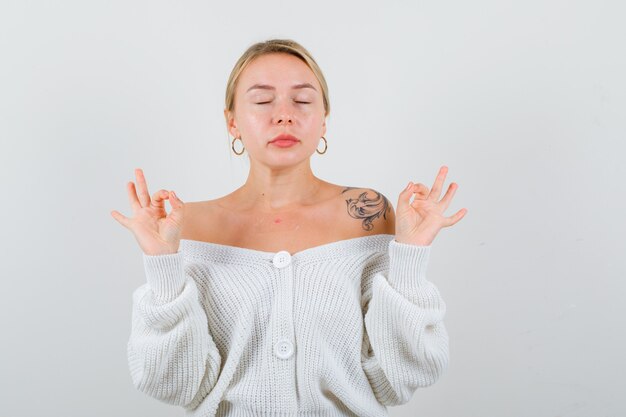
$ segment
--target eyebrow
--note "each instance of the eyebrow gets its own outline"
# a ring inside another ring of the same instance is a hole
[[[246,92],[247,93],[252,90],[254,89],[275,90],[275,87],[265,84],[255,84],[249,88]],[[309,83],[299,83],[301,84],[296,84],[292,86],[292,90],[293,89],[312,88],[313,90],[317,91],[313,85]]]

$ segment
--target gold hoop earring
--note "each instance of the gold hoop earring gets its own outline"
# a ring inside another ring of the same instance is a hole
[[[324,154],[326,151],[328,146],[327,145],[327,141],[322,135],[321,139],[323,139],[325,144],[325,147],[323,152],[320,152],[316,147],[316,152],[320,154]]]
[[[240,153],[238,153],[235,149],[234,144],[237,139],[239,139],[242,143],[243,146],[243,142],[240,137],[236,137],[235,139],[234,137],[231,146],[231,147],[233,151],[236,155],[240,155],[244,153],[245,149],[245,145],[242,149]]]

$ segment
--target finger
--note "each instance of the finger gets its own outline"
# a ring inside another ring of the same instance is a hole
[[[429,193],[429,190],[424,184],[418,183],[412,187],[413,189],[412,193],[416,195],[415,199],[426,199]]]
[[[409,182],[404,190],[399,194],[398,201],[396,208],[396,210],[400,210],[404,208],[408,205],[413,194],[413,188],[414,184],[411,182]]]
[[[127,182],[127,191],[131,207],[135,213],[140,209],[141,209],[141,205],[138,199],[136,192],[135,186],[133,182],[129,182],[128,184]]]
[[[170,203],[174,209],[177,209],[182,207],[184,203],[183,203],[175,193],[176,192],[172,191],[170,192],[169,193],[170,199]]]
[[[111,213],[112,217],[116,220],[123,226],[127,228],[129,228],[130,224],[130,219],[129,219],[114,209]]]
[[[169,195],[168,191],[162,189],[158,191],[153,195],[151,203],[150,203],[152,207],[160,209],[165,209],[165,199],[169,199]]]
[[[444,181],[448,170],[447,166],[443,165],[440,169],[432,188],[430,194],[428,198],[433,200],[438,201],[440,196]]]
[[[169,192],[170,202],[172,206],[172,210],[169,216],[174,221],[179,224],[183,224],[183,208],[184,204],[177,196],[174,191]]]
[[[447,209],[455,193],[459,186],[455,183],[451,183],[446,193],[443,198],[439,203],[441,205],[442,209],[442,214]]]
[[[465,208],[460,210],[452,216],[448,218],[447,219],[448,223],[447,221],[446,227],[451,226],[455,224],[463,218],[467,212],[467,208],[466,210]]]
[[[138,196],[140,203],[142,207],[146,207],[150,205],[150,196],[149,194],[146,180],[142,170],[139,168],[135,168],[135,174],[137,181],[138,192],[139,190]]]

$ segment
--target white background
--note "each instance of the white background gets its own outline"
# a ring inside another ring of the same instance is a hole
[[[469,212],[457,225],[442,230],[433,243],[428,275],[446,300],[451,363],[437,384],[417,391],[409,403],[389,409],[392,416],[455,417],[613,417],[626,415],[623,397],[625,367],[625,213],[626,7],[621,1],[527,1],[316,2],[86,1],[2,1],[0,5],[0,71],[1,277],[0,414],[9,417],[40,416],[182,416],[183,410],[149,398],[132,387],[126,359],[126,343],[130,332],[131,292],[145,281],[140,249],[131,233],[110,217],[111,209],[132,216],[125,188],[136,167],[144,168],[150,191],[173,188],[184,202],[212,199],[231,192],[245,181],[249,166],[246,156],[233,155],[222,112],[227,78],[236,60],[250,44],[275,37],[295,39],[312,53],[327,77],[331,102],[326,155],[312,154],[313,171],[332,183],[378,189],[397,205],[398,194],[410,180],[431,185],[441,164],[450,167],[445,187],[454,180],[459,186],[447,215],[465,207]]]

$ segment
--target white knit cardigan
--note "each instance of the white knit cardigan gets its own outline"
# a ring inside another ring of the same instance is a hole
[[[199,417],[220,416],[388,416],[386,406],[407,403],[416,389],[433,384],[447,368],[449,355],[448,336],[444,324],[445,304],[436,286],[425,278],[431,246],[420,246],[396,242],[392,234],[377,234],[323,244],[291,254],[287,251],[268,252],[220,244],[182,239],[178,253],[143,257],[147,281],[133,292],[132,325],[128,346],[128,361],[133,384],[140,391],[163,402],[184,407],[186,415]]]

